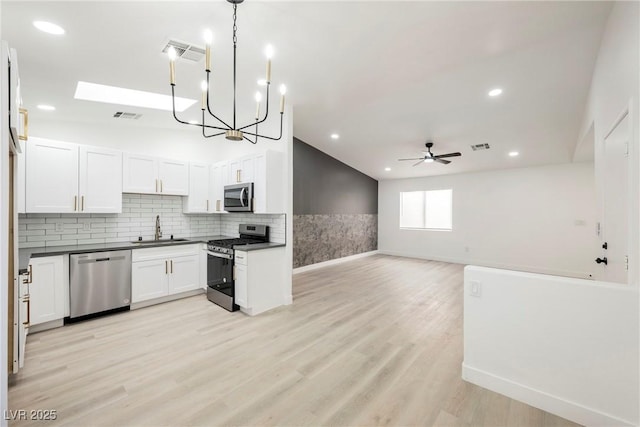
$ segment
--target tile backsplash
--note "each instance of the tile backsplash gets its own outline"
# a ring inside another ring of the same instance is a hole
[[[123,194],[123,212],[119,214],[19,214],[19,248],[100,243],[122,242],[136,240],[141,236],[144,240],[153,239],[155,230],[155,218],[159,214],[163,238],[169,238],[172,234],[176,238],[185,238],[217,235],[238,236],[238,224],[243,223],[254,223],[270,225],[271,241],[285,243],[286,235],[285,227],[286,223],[284,214],[271,215],[263,214],[183,214],[183,204],[181,196],[127,194]]]

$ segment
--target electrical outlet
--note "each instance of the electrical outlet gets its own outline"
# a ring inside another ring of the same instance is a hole
[[[56,222],[55,225],[55,231],[58,232],[62,232],[64,229],[64,223],[60,222]]]
[[[91,231],[91,224],[89,222],[85,222],[84,225],[83,230],[86,231]]]
[[[471,296],[480,297],[481,295],[481,283],[476,281],[471,281],[471,290],[470,294]]]

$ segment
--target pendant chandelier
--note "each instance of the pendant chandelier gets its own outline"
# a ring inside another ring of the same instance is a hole
[[[256,106],[255,121],[241,126],[237,125],[236,116],[236,61],[237,39],[237,5],[245,0],[227,0],[233,7],[233,121],[229,124],[213,113],[210,107],[211,46],[213,39],[212,31],[206,30],[204,36],[206,45],[205,54],[205,66],[206,80],[201,82],[202,96],[201,110],[202,118],[200,123],[187,122],[179,119],[176,114],[175,105],[175,63],[177,56],[176,48],[170,47],[168,53],[170,64],[170,81],[172,98],[173,114],[175,120],[182,124],[201,127],[203,137],[208,138],[224,135],[226,139],[233,141],[240,141],[245,140],[255,145],[260,137],[270,140],[280,140],[282,136],[284,108],[284,104],[286,89],[285,85],[280,86],[281,97],[280,102],[280,133],[278,137],[272,137],[264,135],[258,133],[259,124],[265,122],[269,113],[269,90],[271,82],[271,60],[273,53],[272,45],[268,45],[265,51],[267,57],[266,70],[266,77],[264,81],[266,88],[266,99],[264,116],[260,119],[260,106],[262,99],[262,94],[258,91],[255,96]],[[215,120],[215,124],[207,124],[204,119],[208,116]],[[213,133],[207,135],[207,130]],[[255,132],[249,132],[249,128]]]

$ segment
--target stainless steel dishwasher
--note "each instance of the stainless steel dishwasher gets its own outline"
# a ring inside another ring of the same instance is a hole
[[[129,306],[131,298],[131,250],[124,250],[120,251],[101,252],[70,255],[70,319],[114,309]]]

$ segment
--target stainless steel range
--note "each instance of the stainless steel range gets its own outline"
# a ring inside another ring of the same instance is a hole
[[[233,272],[234,256],[234,249],[236,246],[262,243],[269,241],[269,227],[264,225],[240,224],[239,229],[240,238],[231,238],[212,240],[208,241],[207,248],[207,297],[211,301],[230,311],[235,311],[239,308],[235,303],[235,293]]]

